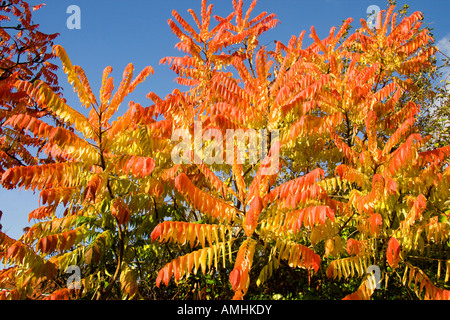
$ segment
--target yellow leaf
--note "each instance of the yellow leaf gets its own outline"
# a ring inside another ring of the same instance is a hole
[[[214,253],[214,249],[211,247],[209,247],[207,251],[208,263],[208,269],[211,269],[212,261],[213,263]]]
[[[214,246],[213,247],[214,262],[214,266],[217,271],[218,269],[218,259],[219,251],[217,245],[216,245]]]
[[[449,281],[450,273],[450,260],[447,260],[446,263],[446,273],[444,283],[445,281],[445,283]]]
[[[200,265],[201,255],[201,251],[199,250],[195,251],[194,251],[193,255],[194,261],[194,274],[196,274]]]
[[[226,266],[226,253],[225,242],[221,242],[223,243],[220,243],[220,247],[222,252],[223,265],[223,268],[227,267]]]

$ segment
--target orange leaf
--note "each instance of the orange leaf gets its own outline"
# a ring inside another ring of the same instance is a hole
[[[349,238],[347,242],[347,250],[348,254],[353,255],[358,255],[360,252],[363,246],[363,243],[352,238]]]

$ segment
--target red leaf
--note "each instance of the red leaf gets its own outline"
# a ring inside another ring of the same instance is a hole
[[[14,172],[13,168],[9,168],[5,173],[3,173],[2,177],[1,182],[6,189],[12,189],[14,186],[14,182],[12,182],[12,181],[14,177]]]
[[[416,211],[416,212],[420,212],[424,210],[422,209],[425,209],[427,204],[427,199],[421,194],[419,194],[419,195],[414,203],[414,207]]]
[[[396,181],[390,178],[387,178],[386,181],[386,190],[388,195],[390,195],[396,193],[398,188],[398,185]]]
[[[160,285],[160,284],[162,280],[165,268],[164,270],[164,268],[160,270],[156,279],[156,285],[159,289]]]
[[[396,238],[392,237],[389,241],[386,256],[389,264],[392,268],[396,268],[399,262],[400,246],[399,242]]]
[[[66,288],[55,291],[50,296],[43,299],[56,300],[69,300],[70,298],[69,294],[69,290]]]
[[[361,250],[362,245],[363,247],[362,243],[352,238],[347,240],[347,250],[348,254],[353,255],[358,255]]]
[[[130,218],[130,211],[126,203],[120,198],[117,198],[113,200],[113,201],[111,209],[111,214],[115,217],[117,218],[119,225],[123,225],[127,224]]]
[[[38,208],[29,213],[29,217],[28,221],[29,223],[31,219],[42,219],[46,217],[50,217],[55,211],[55,206],[42,206]]]
[[[376,213],[377,214],[372,214],[368,219],[369,223],[370,221],[371,230],[373,234],[377,234],[380,230],[379,231],[381,224],[382,226],[382,218],[380,214]]]
[[[258,219],[261,212],[263,208],[263,201],[261,197],[257,196],[255,196],[252,201],[250,205],[250,208],[245,217],[244,223],[243,227],[246,235],[249,237],[252,235],[257,225]]]
[[[17,244],[15,244],[11,246],[8,250],[6,256],[6,260],[8,260],[14,258],[17,253],[19,250],[19,245]]]
[[[240,283],[241,273],[242,272],[238,269],[236,268],[230,273],[229,277],[230,283],[232,287],[233,291],[236,291]]]
[[[45,4],[38,4],[40,5],[36,5],[32,7],[32,10],[35,11],[39,10],[41,7],[47,5]]]
[[[173,267],[171,263],[170,263],[166,265],[163,270],[164,270],[164,274],[163,279],[166,286],[168,286],[173,273]]]
[[[48,237],[46,237],[42,238],[39,242],[38,247],[42,248],[41,249],[41,252],[46,253],[48,250]]]
[[[159,238],[162,232],[162,225],[160,224],[158,224],[154,229],[151,234],[151,240],[152,242],[156,240],[158,238]]]

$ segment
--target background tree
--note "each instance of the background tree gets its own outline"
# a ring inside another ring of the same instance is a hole
[[[54,72],[57,67],[49,61],[53,58],[51,50],[56,34],[46,34],[39,31],[39,25],[34,23],[32,19],[32,12],[40,9],[42,5],[30,7],[26,1],[18,0],[7,0],[0,3],[0,34],[1,38],[0,49],[0,172],[17,165],[30,165],[37,164],[36,149],[38,155],[43,143],[35,138],[31,137],[22,131],[17,131],[5,125],[5,121],[11,116],[25,111],[33,117],[56,120],[44,110],[39,109],[38,105],[29,104],[25,96],[21,93],[14,90],[15,81],[20,80],[33,82],[38,79],[46,82],[55,92],[59,91],[56,74]]]
[[[444,55],[444,59],[442,59],[442,65],[438,68],[439,71],[437,79],[441,79],[439,83],[434,90],[434,98],[430,104],[427,111],[421,120],[421,125],[425,132],[431,136],[431,138],[428,144],[430,148],[441,147],[450,144],[450,100],[449,96],[450,80],[448,75],[448,71],[450,58],[440,51],[439,54]]]

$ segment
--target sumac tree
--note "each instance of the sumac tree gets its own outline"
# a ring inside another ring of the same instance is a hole
[[[447,282],[449,271],[445,253],[449,234],[448,213],[449,179],[448,160],[450,146],[422,152],[421,147],[428,138],[420,135],[415,124],[420,106],[406,98],[417,88],[411,78],[417,72],[431,68],[435,50],[428,30],[421,28],[422,13],[416,12],[398,21],[393,6],[378,15],[376,28],[371,30],[362,18],[361,28],[344,38],[353,19],[347,19],[340,29],[332,28],[326,38],[320,39],[312,26],[310,35],[314,43],[303,49],[302,44],[305,32],[291,38],[287,45],[277,42],[274,51],[269,51],[257,42],[261,33],[276,26],[275,16],[263,13],[250,19],[256,0],[244,14],[242,1],[233,1],[235,11],[225,18],[215,17],[218,25],[210,27],[212,6],[203,1],[200,19],[190,10],[198,31],[175,11],[169,25],[180,40],[176,47],[188,54],[183,57],[169,57],[162,59],[178,74],[177,82],[191,87],[185,92],[175,91],[163,100],[151,94],[163,117],[173,121],[176,127],[187,127],[194,135],[193,120],[202,119],[204,131],[218,128],[224,136],[227,128],[279,130],[281,139],[269,143],[267,151],[279,153],[281,167],[276,175],[261,175],[267,160],[256,165],[233,163],[218,165],[191,165],[173,181],[178,194],[197,214],[186,213],[186,221],[164,221],[152,233],[152,240],[190,246],[195,251],[181,255],[167,264],[158,274],[157,285],[168,284],[173,275],[176,283],[201,269],[204,274],[226,266],[225,259],[235,265],[228,275],[235,298],[243,298],[252,284],[261,285],[279,268],[305,269],[310,284],[358,277],[362,283],[357,291],[344,297],[348,299],[369,299],[375,289],[367,284],[367,267],[379,264],[385,285],[389,280],[400,275],[402,284],[421,298],[449,299],[449,291],[435,285],[434,281],[416,266],[417,258],[429,258],[446,271]],[[251,270],[255,261],[265,264],[256,274]],[[436,255],[426,257],[425,246]]]

